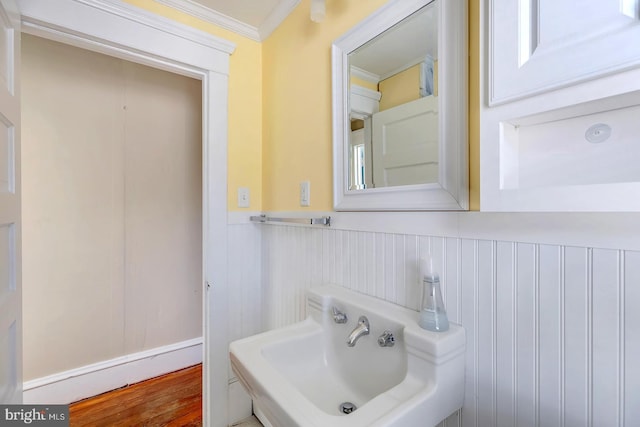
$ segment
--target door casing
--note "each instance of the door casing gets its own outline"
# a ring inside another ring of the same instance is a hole
[[[22,31],[27,33],[194,78],[202,80],[203,218],[203,338],[204,342],[203,421],[208,426],[227,426],[228,414],[228,356],[226,346],[219,344],[228,343],[227,272],[227,177],[228,87],[229,57],[235,48],[234,44],[116,0],[20,0],[19,4],[22,17]]]

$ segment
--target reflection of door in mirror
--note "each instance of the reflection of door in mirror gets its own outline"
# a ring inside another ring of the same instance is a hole
[[[438,183],[439,173],[439,133],[437,76],[438,56],[438,23],[437,4],[431,3],[412,14],[388,30],[349,53],[349,79],[351,87],[350,110],[353,131],[354,117],[366,122],[363,129],[351,134],[349,148],[349,190],[358,190],[373,188]],[[367,110],[373,95],[376,110]]]
[[[467,66],[468,0],[392,0],[336,40],[332,46],[332,56],[334,179],[334,208],[339,211],[438,210],[468,210],[468,197]]]
[[[372,125],[373,181],[375,187],[383,187],[438,182],[438,105],[437,98],[433,96],[428,96],[373,114]]]
[[[352,118],[349,142],[349,190],[362,190],[368,188],[408,185],[423,183],[438,183],[438,157],[438,102],[435,96],[427,96],[381,111],[366,115],[356,115],[363,118]]]

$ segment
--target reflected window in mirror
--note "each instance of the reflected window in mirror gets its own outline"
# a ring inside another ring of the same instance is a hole
[[[367,188],[368,177],[365,178],[366,174],[371,172],[365,165],[365,142],[364,130],[365,124],[363,119],[353,119],[351,122],[351,129],[350,148],[349,152],[350,158],[350,183],[349,188],[352,190],[361,190]]]

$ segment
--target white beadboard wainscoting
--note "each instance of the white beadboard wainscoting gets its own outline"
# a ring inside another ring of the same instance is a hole
[[[305,318],[304,290],[314,285],[333,283],[417,310],[421,299],[418,259],[430,252],[441,275],[445,302],[450,320],[465,326],[467,336],[465,401],[463,409],[441,424],[448,426],[640,426],[640,308],[640,251],[639,216],[610,214],[499,215],[474,213],[360,214],[328,213],[337,218],[330,227],[244,224],[230,234],[230,255],[235,267],[230,268],[232,298],[243,308],[230,323],[236,329],[232,336],[284,326]],[[261,264],[251,256],[261,258],[262,278],[249,271]],[[254,322],[261,312],[263,325],[242,326],[244,321]],[[261,244],[261,254],[252,245]]]
[[[262,284],[261,225],[249,223],[243,224],[229,224],[228,231],[228,247],[229,267],[228,272],[229,294],[229,337],[231,341],[258,333],[263,331],[263,324],[262,301],[263,297]]]
[[[261,250],[262,229],[261,225],[248,222],[249,214],[229,213],[228,224],[228,288],[229,342],[259,333],[263,331],[262,292],[262,261]],[[233,373],[229,362],[228,368],[229,388],[229,397],[228,420],[230,425],[252,415],[252,405],[251,400]],[[251,215],[260,215],[255,212]]]

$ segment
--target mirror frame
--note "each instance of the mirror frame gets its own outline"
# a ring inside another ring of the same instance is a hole
[[[439,183],[423,184],[355,190],[348,190],[348,145],[350,133],[350,85],[349,54],[358,48],[434,0],[392,0],[332,43],[332,78],[333,98],[332,102],[333,124],[334,210],[339,211],[390,211],[413,210],[468,210],[469,200],[468,121],[468,55],[467,51],[468,35],[467,0],[439,0],[435,5],[438,9],[438,80],[439,132]]]

